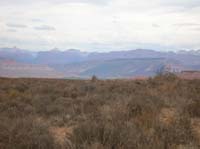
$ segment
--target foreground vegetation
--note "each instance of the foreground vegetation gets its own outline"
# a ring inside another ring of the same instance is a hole
[[[66,149],[127,149],[172,149],[199,148],[200,142],[200,80],[182,80],[172,75],[166,75],[144,80],[98,80],[94,78],[93,80],[63,80],[41,79],[10,79],[0,78],[0,149]]]

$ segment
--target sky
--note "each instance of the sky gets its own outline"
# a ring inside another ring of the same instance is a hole
[[[32,50],[47,50],[57,48],[65,50],[68,49],[79,49],[83,51],[102,51],[123,50],[127,50],[139,48],[162,50],[195,50],[200,49],[200,0],[0,0],[0,47],[15,47]]]

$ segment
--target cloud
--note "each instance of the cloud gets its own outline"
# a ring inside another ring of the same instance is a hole
[[[157,28],[159,28],[161,26],[157,24],[152,24],[152,27]]]
[[[44,25],[40,26],[34,27],[35,30],[42,30],[51,31],[55,31],[56,29],[54,27],[46,25]]]
[[[162,5],[173,6],[186,7],[184,8],[199,7],[200,5],[200,1],[198,0],[159,0]]]
[[[12,23],[7,23],[7,25],[6,23],[7,27],[16,28],[27,28],[27,26],[22,24]]]
[[[58,47],[60,46],[72,48],[79,46],[78,48],[100,50],[117,48],[122,49],[125,47],[127,49],[133,47],[132,44],[137,45],[134,47],[138,48],[148,44],[147,49],[149,45],[160,45],[164,47],[168,46],[173,47],[179,47],[192,48],[197,45],[200,47],[199,42],[200,44],[200,33],[198,30],[200,23],[200,0],[119,0],[41,0],[0,0],[0,26],[1,32],[0,37],[15,38],[20,40],[15,42],[22,46],[32,47],[34,49],[49,47]],[[27,28],[28,29],[21,29],[20,34],[11,32],[19,28]],[[10,22],[5,29],[4,27],[7,22]],[[12,40],[6,43],[12,45]],[[91,43],[99,43],[98,46]],[[135,42],[142,44],[134,44]]]
[[[1,5],[7,5],[5,6],[11,5],[9,6],[14,5],[28,5],[37,3],[54,4],[60,4],[75,3],[86,3],[95,4],[99,5],[106,4],[111,1],[113,0],[42,0],[44,1],[38,0],[16,0],[18,1],[14,0],[3,0],[1,1],[0,2]]]
[[[7,29],[8,32],[17,32],[17,30],[15,29]]]
[[[193,28],[194,31],[200,31],[200,27],[196,27],[198,28]]]
[[[191,27],[200,26],[200,23],[180,23],[178,24],[174,24],[175,26],[184,27]]]
[[[146,0],[131,0],[135,5],[142,4],[146,4],[150,5],[152,3],[156,4],[158,7],[158,5],[169,6],[178,6],[187,8],[188,7],[199,7],[200,5],[200,1],[198,0],[152,0],[149,2]],[[116,2],[117,1],[125,2],[125,3],[130,1],[124,0],[43,0],[43,2],[54,4],[58,4],[75,3],[87,3],[100,5],[104,4],[112,4]],[[17,2],[14,0],[7,0],[2,3],[9,3],[7,4],[15,3],[19,3],[23,4],[25,3],[30,4],[28,3],[33,3],[33,0],[18,0]],[[41,0],[35,0],[34,3],[41,2]]]
[[[22,39],[14,37],[0,37],[0,46],[2,45],[8,47],[12,47],[16,46],[24,49],[28,49],[35,50],[34,44],[35,45],[37,45],[37,48],[35,49],[39,49],[39,47],[41,51],[45,46],[47,50],[48,49],[52,46],[49,46],[49,44],[46,40],[38,39]]]
[[[31,19],[32,22],[37,22],[35,23],[40,22],[45,22],[41,19],[35,18],[36,19]]]

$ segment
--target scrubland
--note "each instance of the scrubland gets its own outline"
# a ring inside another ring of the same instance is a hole
[[[166,75],[161,75],[144,80],[99,80],[95,78],[91,80],[40,79],[16,79],[0,78],[0,149],[196,149],[200,148],[200,80],[185,80],[178,78],[171,74]]]

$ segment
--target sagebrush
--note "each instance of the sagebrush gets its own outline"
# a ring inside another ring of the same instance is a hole
[[[0,149],[61,149],[65,148],[86,149],[171,149],[194,148],[199,148],[200,142],[200,80],[186,80],[180,79],[173,75],[161,75],[144,80],[101,80],[94,78],[92,80],[38,79],[12,79],[0,78]]]

